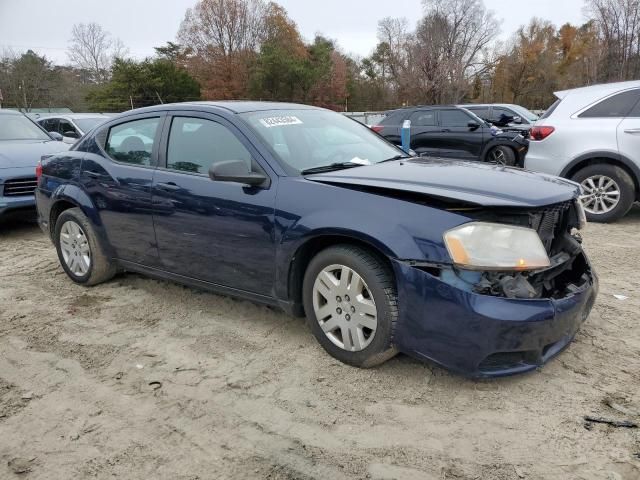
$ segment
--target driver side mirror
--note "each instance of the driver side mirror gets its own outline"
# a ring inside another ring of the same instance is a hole
[[[227,161],[212,164],[209,169],[209,176],[213,181],[239,183],[253,187],[268,186],[268,177],[261,173],[251,171],[246,162],[242,160],[229,160]]]
[[[57,132],[48,132],[51,138],[56,141],[63,141],[63,136]]]
[[[479,128],[479,124],[475,121],[470,121],[468,122],[468,126],[471,130],[475,130]]]
[[[66,131],[63,134],[64,137],[73,138],[77,139],[79,136],[77,132],[70,130]]]
[[[522,124],[522,118],[519,116],[514,116],[512,122],[512,123],[517,124]]]

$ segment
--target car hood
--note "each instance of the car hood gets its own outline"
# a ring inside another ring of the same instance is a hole
[[[43,155],[56,154],[68,150],[70,145],[57,141],[40,141],[0,141],[0,169],[19,167],[35,167]]]
[[[366,187],[376,189],[388,190],[391,197],[394,190],[422,194],[440,199],[444,199],[485,206],[524,207],[538,207],[566,201],[578,197],[580,190],[579,184],[550,175],[539,174],[520,169],[476,162],[412,159],[359,167],[332,172],[305,176],[308,180],[341,186]]]

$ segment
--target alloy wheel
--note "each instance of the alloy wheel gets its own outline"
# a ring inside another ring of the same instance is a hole
[[[372,294],[363,279],[355,270],[343,265],[336,264],[325,267],[317,276],[313,288],[313,306],[316,318],[325,334],[333,344],[344,350],[354,352],[363,350],[370,344],[375,335],[377,327],[377,310]]]
[[[610,177],[603,175],[595,175],[585,179],[581,184],[584,194],[580,197],[584,208],[586,212],[596,215],[604,214],[613,210],[618,204],[620,200],[620,189],[617,183]]]
[[[91,266],[91,253],[87,237],[81,227],[75,221],[66,221],[62,226],[59,237],[60,247],[61,252],[66,265],[73,274],[78,277],[82,277],[87,274]]]
[[[499,148],[495,148],[490,152],[489,153],[489,157],[490,163],[494,163],[500,165],[506,165],[506,160],[504,152],[500,149]]]

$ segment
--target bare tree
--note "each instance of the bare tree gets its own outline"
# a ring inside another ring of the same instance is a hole
[[[93,82],[98,83],[102,83],[108,80],[112,63],[115,58],[123,58],[128,52],[124,46],[120,39],[113,39],[110,33],[106,31],[97,23],[90,23],[88,24],[80,23],[73,26],[68,56],[73,65],[88,72]]]
[[[604,68],[606,75],[605,80],[626,80],[636,78],[640,70],[639,58],[640,54],[640,0],[587,0],[587,10],[593,17],[600,30],[604,44],[606,58]]]

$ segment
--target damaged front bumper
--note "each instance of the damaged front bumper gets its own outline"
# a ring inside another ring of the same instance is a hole
[[[516,374],[532,370],[544,364],[560,352],[570,343],[580,326],[589,315],[598,291],[598,279],[582,251],[575,264],[584,271],[573,272],[573,276],[581,281],[571,285],[564,291],[542,298],[511,298],[480,293],[448,279],[443,280],[436,270],[418,268],[406,262],[394,260],[394,268],[398,283],[399,318],[395,338],[396,345],[403,352],[418,358],[431,360],[447,368],[471,377],[492,377]]]

